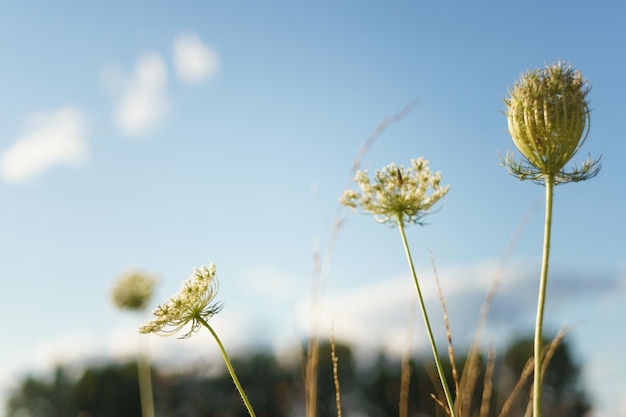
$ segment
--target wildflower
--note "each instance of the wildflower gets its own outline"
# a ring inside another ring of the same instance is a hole
[[[202,326],[206,327],[217,343],[232,379],[251,417],[256,417],[253,409],[238,379],[224,346],[216,333],[209,323],[210,318],[221,310],[221,304],[213,302],[218,290],[218,282],[216,276],[216,266],[211,262],[208,267],[194,268],[192,276],[183,282],[182,286],[178,293],[173,296],[153,312],[155,318],[139,328],[140,333],[155,333],[163,335],[170,335],[177,332],[191,322],[191,329],[180,338],[188,338]]]
[[[393,163],[376,172],[374,178],[374,184],[370,180],[366,171],[357,171],[354,179],[361,191],[346,190],[340,199],[340,203],[353,209],[359,207],[363,212],[373,214],[377,222],[397,224],[414,223],[422,225],[422,218],[431,213],[432,208],[449,190],[450,186],[440,186],[441,178],[440,173],[432,173],[429,169],[427,160],[420,158],[411,160],[411,167],[406,169]]]
[[[113,303],[120,309],[139,311],[144,310],[152,296],[157,282],[156,278],[136,270],[132,270],[122,275],[113,287],[112,296]],[[142,353],[144,346],[140,342],[137,361],[138,371],[138,377],[142,417],[154,417],[154,408],[152,392],[150,361],[147,351]]]
[[[588,159],[580,167],[574,166],[570,172],[563,169],[582,146],[588,136],[590,123],[590,115],[589,102],[587,98],[590,88],[579,72],[560,61],[551,66],[524,73],[509,92],[509,97],[504,99],[508,124],[508,129],[514,143],[524,158],[525,162],[516,162],[510,153],[501,162],[511,174],[522,180],[528,179],[541,184],[549,179],[555,184],[582,181],[597,175],[600,169],[599,160]]]
[[[157,282],[156,278],[148,275],[140,271],[132,270],[121,276],[114,286],[111,294],[113,303],[120,309],[133,310],[143,310],[147,305],[153,294]]]
[[[439,355],[410,251],[404,228],[405,224],[412,223],[423,225],[422,218],[431,213],[431,209],[449,192],[450,186],[441,186],[441,176],[439,172],[433,174],[428,167],[428,161],[421,158],[411,160],[411,167],[406,169],[393,163],[375,172],[374,183],[370,181],[366,171],[357,171],[354,179],[361,191],[351,190],[346,190],[340,199],[340,203],[353,209],[359,208],[365,213],[373,214],[376,221],[398,226],[417,293],[420,307],[438,373],[447,404],[447,408],[442,404],[447,414],[453,417],[457,416],[452,398]]]
[[[191,277],[184,281],[179,292],[173,296],[153,311],[154,319],[139,328],[140,333],[155,333],[165,335],[176,333],[191,322],[191,329],[181,337],[187,338],[197,331],[200,325],[205,325],[221,308],[221,304],[214,302],[218,287],[215,264],[211,263],[208,267],[195,268]]]
[[[534,353],[533,417],[541,417],[543,370],[542,341],[543,323],[550,255],[554,186],[563,183],[583,181],[598,175],[600,168],[599,160],[593,160],[589,157],[580,167],[575,166],[568,172],[564,168],[585,141],[589,133],[590,115],[589,103],[587,99],[589,88],[579,72],[560,61],[541,70],[529,71],[521,76],[509,93],[510,97],[505,100],[508,128],[514,142],[526,161],[517,163],[510,153],[501,162],[511,174],[522,180],[529,180],[546,186],[546,201],[542,263],[540,276],[535,328]]]

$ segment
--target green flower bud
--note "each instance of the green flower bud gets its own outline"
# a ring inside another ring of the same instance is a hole
[[[143,310],[147,305],[152,296],[157,280],[154,278],[142,272],[133,270],[123,274],[114,286],[111,294],[114,305],[120,309],[133,310]]]
[[[587,96],[590,90],[587,83],[579,72],[560,61],[551,66],[527,72],[516,82],[505,100],[508,129],[514,143],[529,164],[514,162],[511,154],[502,162],[512,174],[523,180],[528,179],[540,182],[548,176],[554,178],[554,183],[559,183],[584,180],[596,175],[599,170],[598,161],[589,160],[579,169],[575,167],[572,172],[565,172],[563,168],[580,148],[588,136],[590,123],[590,111]]]

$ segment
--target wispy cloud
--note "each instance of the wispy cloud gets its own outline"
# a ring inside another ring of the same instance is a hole
[[[216,74],[219,67],[219,58],[217,53],[202,42],[202,40],[195,34],[190,32],[186,32],[178,35],[174,42],[174,65],[177,77],[184,83],[191,84],[197,83],[212,77]]]
[[[438,271],[449,314],[455,344],[461,351],[469,346],[476,329],[480,308],[497,274],[501,273],[502,280],[490,309],[485,336],[496,333],[502,341],[532,328],[535,310],[539,264],[522,259],[510,260],[505,268],[499,272],[497,261],[484,261],[469,265],[443,267]],[[331,294],[326,298],[319,317],[321,335],[324,339],[329,336],[330,324],[334,323],[336,337],[360,349],[383,349],[392,354],[400,354],[404,347],[409,306],[416,297],[412,281],[408,274],[404,276],[393,276],[374,282],[368,282],[345,291]],[[600,300],[613,294],[621,287],[619,274],[581,270],[573,271],[555,267],[552,272],[548,290],[552,297],[549,304],[554,325],[558,327],[565,321],[572,323],[578,321],[589,312],[580,308],[582,298]],[[425,270],[417,272],[436,336],[441,343],[446,343],[442,324],[442,315],[433,271]],[[302,332],[308,331],[310,310],[307,301],[300,301],[294,314],[298,319],[298,324]],[[416,334],[424,335],[422,320],[417,310],[413,322],[417,328]],[[425,352],[428,348],[425,338],[414,338],[416,348]],[[567,287],[567,296],[560,297],[564,292]]]
[[[4,181],[15,184],[29,181],[56,165],[79,165],[87,159],[89,153],[87,141],[87,130],[85,117],[79,108],[67,106],[52,112],[44,112],[34,115],[27,125],[26,131],[11,147],[0,154],[0,176]]]
[[[154,130],[169,114],[169,101],[166,93],[167,81],[167,69],[162,57],[156,52],[146,52],[138,58],[134,71],[130,76],[125,75],[118,67],[110,66],[103,71],[103,82],[113,93],[115,101],[113,115],[115,125],[125,134],[132,137],[140,137]]]

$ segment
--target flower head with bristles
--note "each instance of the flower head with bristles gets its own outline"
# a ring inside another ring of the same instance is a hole
[[[579,167],[575,165],[569,172],[563,169],[581,147],[588,136],[590,123],[590,111],[587,97],[589,90],[587,83],[579,72],[563,62],[559,61],[551,66],[527,72],[516,82],[505,100],[508,129],[515,145],[526,160],[518,163],[510,152],[500,161],[510,173],[522,180],[528,179],[541,184],[550,176],[556,184],[581,181],[596,176],[600,168],[599,160],[588,159]]]
[[[154,333],[162,335],[172,335],[191,323],[191,329],[180,338],[187,338],[197,331],[200,325],[209,321],[211,317],[221,310],[221,304],[214,302],[218,287],[215,264],[211,263],[208,267],[195,268],[191,277],[184,281],[179,292],[170,298],[163,304],[153,311],[154,319],[139,328],[140,333]]]
[[[340,200],[340,203],[353,209],[359,208],[362,212],[374,215],[375,220],[381,223],[391,223],[392,225],[414,223],[422,225],[422,218],[431,213],[431,209],[436,205],[449,190],[450,186],[440,186],[441,178],[440,173],[432,173],[428,166],[428,161],[422,158],[411,160],[411,168],[404,168],[393,163],[375,172],[373,183],[368,176],[367,171],[358,171],[354,179],[361,191],[345,190]]]
[[[157,282],[156,278],[137,270],[132,270],[123,274],[114,285],[111,295],[114,305],[121,309],[138,311],[144,309],[147,305],[153,294]]]

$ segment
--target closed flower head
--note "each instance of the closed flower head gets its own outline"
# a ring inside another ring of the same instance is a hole
[[[580,168],[575,166],[568,172],[563,169],[584,143],[589,132],[590,120],[589,102],[587,98],[589,86],[580,73],[564,63],[560,61],[551,66],[527,72],[516,82],[505,100],[508,129],[514,143],[525,159],[525,162],[516,162],[511,154],[507,154],[502,163],[512,174],[523,180],[530,179],[536,182],[543,182],[549,176],[556,184],[584,180],[596,175],[599,170],[599,161],[593,161],[589,158]]]
[[[428,167],[428,161],[422,158],[411,160],[411,168],[405,168],[391,164],[376,172],[373,183],[368,176],[367,171],[358,171],[354,179],[360,190],[346,190],[340,200],[342,205],[374,215],[376,221],[383,223],[400,224],[412,223],[423,224],[421,220],[425,215],[430,214],[433,207],[448,192],[450,187],[440,185],[441,177],[440,173],[432,173]]]
[[[115,283],[111,294],[114,305],[120,309],[133,310],[143,310],[147,305],[153,294],[154,289],[157,282],[155,278],[137,270],[132,270],[122,275],[119,280]]]
[[[140,333],[154,333],[164,335],[174,334],[189,324],[191,324],[190,330],[181,337],[184,338],[190,337],[198,329],[200,325],[208,322],[211,317],[221,310],[221,304],[214,302],[218,287],[215,264],[211,263],[208,267],[195,268],[191,277],[184,281],[179,292],[173,296],[153,311],[154,319],[139,328]]]

